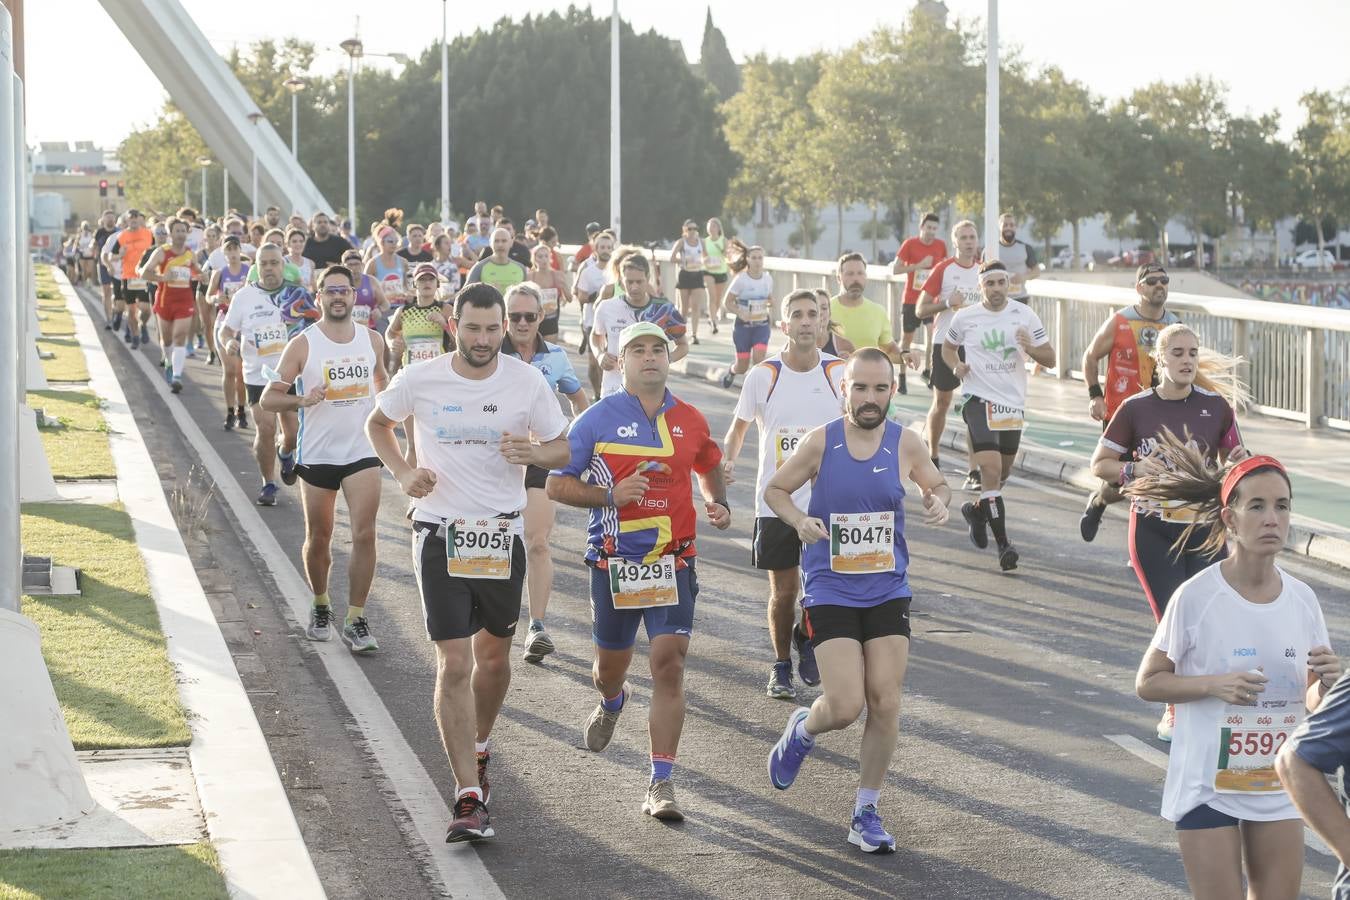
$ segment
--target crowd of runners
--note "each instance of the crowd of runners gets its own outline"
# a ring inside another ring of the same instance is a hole
[[[596,703],[581,729],[586,748],[604,751],[634,693],[627,678],[640,625],[648,634],[650,781],[641,809],[660,820],[683,819],[673,776],[685,714],[683,681],[699,590],[697,536],[731,526],[728,492],[753,425],[756,435],[754,509],[734,512],[754,521],[750,565],[766,572],[766,697],[793,701],[804,686],[819,687],[811,704],[793,709],[765,764],[773,788],[790,789],[820,737],[865,717],[848,841],[868,853],[896,848],[880,817],[880,796],[897,744],[913,600],[909,541],[948,522],[955,494],[940,466],[939,441],[952,414],[967,433],[959,513],[970,541],[1009,573],[1023,562],[1004,489],[1020,447],[1033,372],[1063,365],[1028,298],[1040,266],[1009,215],[987,250],[973,221],[957,221],[943,240],[935,213],[898,250],[892,271],[905,278],[898,336],[889,311],[865,297],[869,268],[857,252],[838,259],[837,292],[797,289],[778,297],[762,248],[725,235],[720,220],[686,221],[668,251],[627,246],[596,222],[577,253],[565,255],[545,209],[520,225],[481,201],[464,223],[411,224],[392,208],[362,236],[326,215],[205,218],[187,207],[163,218],[109,212],[66,242],[70,276],[100,293],[106,328],[133,350],[156,345],[169,389],[180,393],[189,359],[219,371],[226,432],[252,432],[261,506],[274,506],[297,481],[305,525],[304,568],[313,598],[306,636],[324,642],[337,631],[355,654],[379,650],[368,606],[384,469],[407,495],[413,567],[437,660],[434,715],[457,787],[446,841],[491,838],[490,738],[510,682],[516,629],[528,594],[523,659],[537,664],[555,650],[546,622],[554,568],[549,543],[558,503],[588,511],[586,542],[576,553],[589,571]],[[1161,813],[1174,823],[1192,892],[1207,897],[1267,897],[1297,895],[1304,817],[1347,859],[1350,825],[1324,777],[1350,760],[1350,694],[1314,593],[1275,564],[1289,531],[1292,485],[1280,461],[1245,448],[1236,415],[1247,400],[1236,360],[1207,347],[1167,306],[1169,275],[1152,263],[1136,271],[1136,302],[1106,317],[1082,358],[1089,417],[1103,429],[1091,466],[1101,481],[1082,512],[1081,540],[1094,541],[1107,505],[1129,499],[1127,553],[1158,629],[1138,668],[1138,696],[1164,706],[1156,736],[1172,745]],[[721,385],[740,390],[729,431],[717,441],[703,412],[672,391],[671,366],[699,342],[729,325],[734,349]],[[329,596],[336,501],[341,493],[351,525],[346,599]],[[923,428],[906,428],[887,412],[920,379],[932,394]],[[576,347],[560,344],[560,314],[575,303],[583,337]],[[660,265],[673,266],[674,299],[664,297]]]

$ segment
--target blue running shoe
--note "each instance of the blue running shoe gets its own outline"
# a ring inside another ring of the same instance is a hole
[[[261,506],[272,507],[277,505],[277,500],[278,486],[269,482],[264,485],[259,494],[256,501],[257,505]]]
[[[894,852],[896,839],[883,828],[875,806],[869,803],[854,815],[848,837],[848,842],[859,847],[865,853],[877,852],[886,853]]]
[[[774,665],[766,688],[767,697],[774,699],[792,700],[796,698],[797,693],[792,681],[791,660],[774,663]]]
[[[805,745],[793,735],[798,723],[804,721],[810,710],[805,707],[798,707],[790,716],[783,733],[768,756],[768,771],[773,787],[784,791],[792,785],[804,760],[812,748]]]
[[[278,446],[277,453],[278,459],[280,463],[280,476],[284,484],[289,486],[294,485],[297,479],[296,467],[294,451],[288,455],[283,455]]]
[[[819,671],[815,656],[813,644],[798,625],[793,631],[793,642],[798,654],[798,673],[803,683],[809,686],[817,686],[820,681]]]

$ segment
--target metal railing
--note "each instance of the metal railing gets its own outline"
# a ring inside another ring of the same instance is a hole
[[[1261,301],[1171,293],[1167,307],[1180,315],[1196,332],[1205,347],[1245,358],[1244,377],[1251,388],[1253,411],[1302,423],[1307,428],[1323,426],[1350,431],[1350,311]],[[1029,282],[1030,303],[1045,324],[1055,346],[1059,368],[1052,371],[1061,378],[1082,379],[1080,366],[1083,353],[1108,313],[1134,304],[1138,297],[1133,289],[1054,280],[1044,276]],[[822,288],[837,292],[836,265],[829,261],[767,257],[766,269],[773,277],[776,298],[798,288]],[[891,274],[889,266],[869,265],[865,295],[889,311],[894,334],[900,335],[904,277]],[[668,251],[656,251],[665,295],[673,298],[677,268],[668,262]]]

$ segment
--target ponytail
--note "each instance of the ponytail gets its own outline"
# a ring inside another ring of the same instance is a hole
[[[1250,404],[1250,390],[1242,380],[1239,371],[1244,360],[1240,357],[1227,355],[1201,346],[1193,385],[1206,391],[1217,394],[1227,401],[1236,413]],[[1186,333],[1199,340],[1192,328],[1182,323],[1175,323],[1164,328],[1157,336],[1154,353],[1156,364],[1162,367],[1167,347],[1176,335]]]
[[[747,246],[743,241],[734,237],[727,242],[725,257],[728,268],[732,273],[738,274],[748,268],[748,258],[751,253],[757,250],[764,253],[763,247],[758,245]]]

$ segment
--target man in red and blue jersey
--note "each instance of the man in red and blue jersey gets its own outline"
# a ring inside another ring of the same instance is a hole
[[[598,752],[608,745],[620,714],[632,691],[626,679],[640,622],[649,637],[649,663],[653,684],[648,724],[652,775],[642,812],[664,820],[684,819],[675,797],[671,775],[684,717],[683,676],[698,589],[695,567],[696,513],[692,498],[691,474],[697,474],[708,522],[723,531],[731,524],[719,449],[711,437],[706,419],[696,408],[674,397],[666,386],[673,343],[658,324],[638,321],[621,331],[617,349],[625,389],[601,399],[576,418],[569,431],[570,463],[549,476],[547,490],[550,499],[590,510],[586,564],[590,566],[594,648],[593,681],[602,698],[583,729],[587,748]]]

